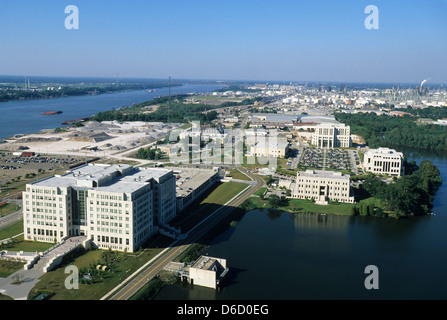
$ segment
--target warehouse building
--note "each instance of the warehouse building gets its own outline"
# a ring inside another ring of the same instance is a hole
[[[177,179],[176,184],[176,203],[177,213],[181,212],[216,183],[220,178],[220,169],[218,167],[211,169],[187,168],[173,168],[175,178]]]

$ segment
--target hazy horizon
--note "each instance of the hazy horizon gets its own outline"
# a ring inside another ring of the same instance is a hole
[[[351,84],[362,84],[397,85],[406,86],[411,85],[420,85],[422,82],[398,82],[386,81],[382,82],[374,81],[322,81],[314,80],[316,81],[300,80],[265,80],[235,79],[211,79],[199,78],[195,79],[191,78],[177,78],[171,77],[171,83],[176,81],[181,82],[216,82],[216,84],[223,83],[272,84],[304,84],[308,83],[333,85],[338,84],[346,85]],[[30,79],[30,81],[56,80],[91,80],[112,82],[116,82],[116,77],[84,76],[72,76],[66,75],[62,76],[52,75],[0,75],[0,81],[7,81],[7,78],[17,78],[13,82],[22,83],[25,79]],[[135,78],[129,77],[131,78],[119,78],[119,82],[132,81],[153,81],[168,82],[170,77],[164,78]],[[433,86],[444,86],[444,82],[436,83],[428,81],[423,84],[428,87]]]
[[[2,38],[2,50],[0,54],[1,72],[7,75],[62,77],[95,77],[128,79],[132,78],[167,79],[169,75],[174,79],[235,81],[263,81],[347,83],[417,83],[430,78],[429,84],[447,83],[447,44],[444,40],[447,29],[447,0],[421,1],[347,0],[334,2],[330,0],[300,1],[284,0],[280,1],[258,0],[229,1],[199,0],[183,1],[169,0],[161,2],[136,0],[131,2],[75,0],[67,4],[48,0],[24,0],[19,2],[6,0],[0,4],[0,34]],[[63,25],[68,15],[64,11],[69,4],[79,8],[79,30],[69,30]],[[364,11],[369,4],[378,7],[379,29],[368,30],[364,24],[369,14]]]

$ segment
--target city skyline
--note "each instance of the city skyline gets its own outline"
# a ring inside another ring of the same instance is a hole
[[[419,83],[426,78],[430,84],[445,82],[447,44],[441,40],[447,26],[442,14],[447,8],[446,0],[432,0],[429,5],[421,1],[387,3],[383,1],[346,1],[334,3],[330,1],[282,1],[275,3],[268,1],[219,2],[215,1],[166,1],[162,3],[147,1],[134,1],[130,4],[80,1],[56,3],[44,0],[39,2],[23,1],[19,4],[12,1],[5,1],[0,6],[0,22],[3,47],[0,57],[3,67],[2,74],[71,77],[100,77],[141,78],[213,79],[222,80],[338,82]],[[79,30],[68,30],[63,26],[68,14],[63,10],[70,5],[75,5],[79,10]],[[375,5],[379,11],[379,30],[368,30],[364,24],[368,15],[364,9],[369,5]]]

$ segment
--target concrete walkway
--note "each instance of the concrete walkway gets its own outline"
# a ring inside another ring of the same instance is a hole
[[[60,255],[78,245],[82,243],[86,238],[82,236],[74,237],[68,239],[62,244],[43,255],[33,267],[29,270],[22,269],[5,278],[0,278],[0,293],[9,296],[15,300],[27,300],[28,294],[38,282],[40,277],[46,273],[43,270],[44,266],[54,257]],[[21,279],[20,284],[13,284],[14,279]]]

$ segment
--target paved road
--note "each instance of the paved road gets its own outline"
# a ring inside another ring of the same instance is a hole
[[[0,217],[0,229],[5,228],[23,219],[22,208],[19,209],[19,210],[13,213],[7,215],[3,217]],[[20,206],[22,206],[22,200],[10,200],[7,202],[11,203],[15,203]]]
[[[219,214],[215,214],[205,221],[198,227],[190,231],[186,239],[180,241],[176,241],[170,249],[165,252],[155,261],[121,289],[110,297],[111,300],[128,300],[136,293],[159,272],[173,261],[180,253],[188,248],[192,244],[198,240],[210,230],[214,226],[218,223],[253,194],[257,190],[264,185],[264,180],[261,178],[247,171],[244,167],[239,166],[237,168],[252,178],[257,183],[240,196],[218,210]],[[102,298],[105,299],[109,297],[107,296]]]

